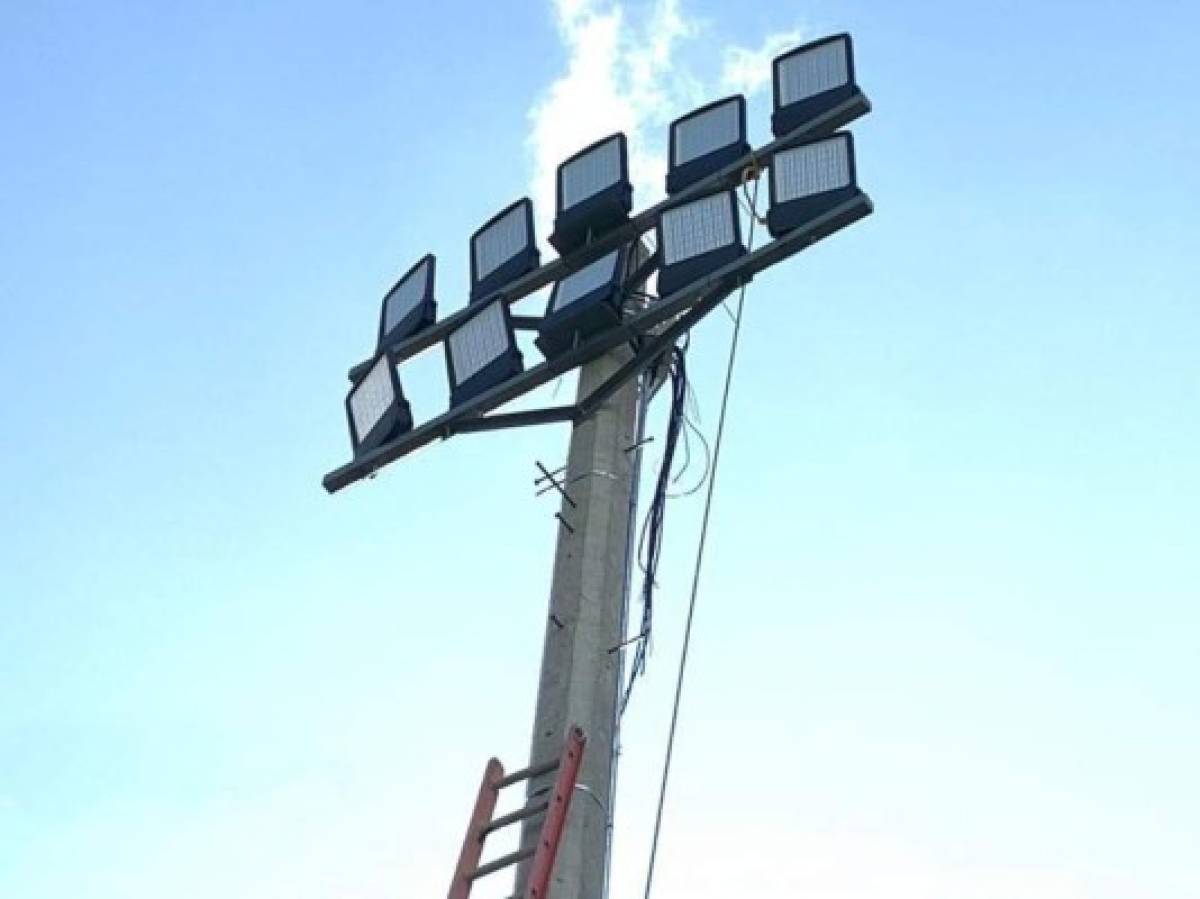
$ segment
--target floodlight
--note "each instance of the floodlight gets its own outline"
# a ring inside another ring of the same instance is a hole
[[[436,303],[434,299],[434,287],[436,260],[433,254],[424,257],[403,275],[385,296],[382,304],[379,329],[378,346],[381,350],[421,331],[433,324],[436,319]]]
[[[617,133],[590,145],[561,164],[557,173],[557,213],[550,242],[563,256],[585,244],[591,235],[598,235],[628,220],[632,205],[632,186],[629,180],[627,142],[625,134]]]
[[[847,34],[839,34],[806,44],[775,59],[773,63],[774,107],[772,126],[775,137],[782,137],[851,96],[856,91],[851,37]]]
[[[535,343],[545,356],[551,358],[571,349],[587,338],[618,323],[621,316],[620,308],[623,280],[628,250],[622,246],[555,282]]]
[[[520,373],[523,369],[523,359],[515,341],[515,335],[507,304],[502,294],[496,294],[479,304],[472,316],[450,333],[445,342],[447,367],[451,386],[451,409]]]
[[[674,194],[750,153],[751,149],[746,136],[746,102],[744,96],[736,95],[706,105],[671,123],[669,142],[669,167],[666,183],[667,194]]]
[[[471,254],[471,285],[470,297],[472,301],[485,298],[522,275],[538,267],[540,256],[535,244],[532,205],[528,198],[523,198],[500,212],[473,234],[470,240]]]
[[[737,203],[734,191],[723,191],[668,209],[660,215],[657,228],[657,243],[662,256],[658,279],[658,294],[665,297],[692,282],[730,263],[745,254],[746,250],[741,241]]]
[[[401,390],[393,359],[387,351],[376,357],[365,374],[352,386],[345,403],[353,451],[356,457],[393,439],[413,427],[411,410]]]
[[[772,237],[777,237],[806,223],[848,199],[857,192],[853,139],[850,133],[839,133],[830,138],[804,144],[774,155],[769,170],[770,206],[766,221]]]

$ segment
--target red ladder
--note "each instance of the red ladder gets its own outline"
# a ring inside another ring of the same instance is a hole
[[[578,727],[573,727],[569,732],[560,758],[506,775],[502,764],[493,757],[487,764],[447,899],[468,899],[474,881],[527,859],[533,858],[527,889],[522,897],[513,896],[509,899],[548,899],[549,880],[577,779],[586,742],[585,733]],[[535,845],[523,848],[480,866],[484,842],[489,835],[509,825],[544,813],[545,817]],[[559,772],[549,798],[537,797],[523,808],[492,820],[500,790],[508,786],[555,771]]]

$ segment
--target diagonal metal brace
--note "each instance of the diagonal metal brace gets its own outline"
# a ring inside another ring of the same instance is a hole
[[[781,260],[801,251],[817,241],[870,214],[873,207],[867,195],[858,190],[854,196],[811,222],[749,253],[719,270],[659,300],[615,327],[592,337],[582,346],[539,364],[386,444],[361,455],[327,474],[321,483],[329,493],[336,492],[365,477],[381,467],[438,439],[450,436],[466,420],[474,419],[629,340],[645,336],[663,323],[677,321],[677,317],[700,304],[712,308],[706,300],[712,290],[739,284]],[[668,326],[668,331],[679,331],[674,326]]]
[[[659,334],[644,338],[641,346],[632,358],[628,360],[578,404],[575,422],[580,422],[596,412],[599,407],[633,378],[671,347],[679,336],[690,328],[730,294],[734,288],[729,286],[723,286],[706,296],[689,310],[678,318]]]
[[[547,408],[466,418],[447,426],[448,436],[456,434],[479,432],[543,424],[556,423],[573,420],[578,412],[576,405],[561,405]]]

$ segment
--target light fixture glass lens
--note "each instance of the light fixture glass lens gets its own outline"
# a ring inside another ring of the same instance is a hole
[[[779,73],[779,105],[784,106],[816,95],[848,83],[850,78],[848,50],[845,39],[841,39],[823,44],[806,52],[789,57],[778,63]]]
[[[489,304],[449,336],[449,346],[456,384],[461,384],[503,354],[510,345],[501,300],[496,300]]]
[[[384,334],[388,333],[408,315],[421,301],[426,296],[429,273],[429,261],[423,263],[391,291],[385,302],[385,313]]]
[[[735,240],[732,202],[729,193],[719,193],[664,212],[661,219],[663,260],[668,265],[732,244]]]
[[[621,177],[621,160],[619,139],[615,137],[564,165],[560,171],[562,210],[571,207],[619,181]]]
[[[391,363],[386,355],[379,358],[371,369],[355,389],[350,399],[350,406],[358,439],[362,440],[377,424],[393,403],[395,399],[390,372],[388,367]]]
[[[850,144],[843,136],[795,148],[775,155],[771,164],[777,168],[774,179],[775,201],[785,202],[844,187],[851,185]]]
[[[726,146],[733,144],[741,139],[741,119],[738,100],[730,100],[705,112],[675,124],[674,147],[674,165],[681,165]]]
[[[526,247],[528,240],[528,204],[520,203],[475,238],[474,247],[477,280],[487,276]]]
[[[552,311],[557,311],[569,305],[589,293],[607,284],[613,280],[620,253],[618,249],[606,255],[562,279],[556,290]]]

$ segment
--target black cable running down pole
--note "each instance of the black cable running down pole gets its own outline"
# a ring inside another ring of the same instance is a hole
[[[644,893],[645,899],[650,899],[652,885],[677,726],[701,571],[719,462],[733,371],[735,364],[743,313],[746,284],[739,291],[733,331],[714,446],[712,463],[706,494],[702,525],[694,567],[684,638],[679,665],[671,720],[658,801]],[[758,183],[756,179],[747,243],[752,249],[757,216]]]
[[[638,641],[634,653],[629,676],[619,707],[619,715],[623,715],[629,703],[636,681],[645,671],[652,631],[655,590],[657,586],[657,571],[660,560],[669,491],[677,445],[684,428],[685,406],[687,390],[686,351],[678,346],[673,346],[660,364],[668,366],[672,392],[662,460],[638,545],[638,561],[643,573],[641,597],[642,615]],[[655,378],[652,368],[649,380]]]

